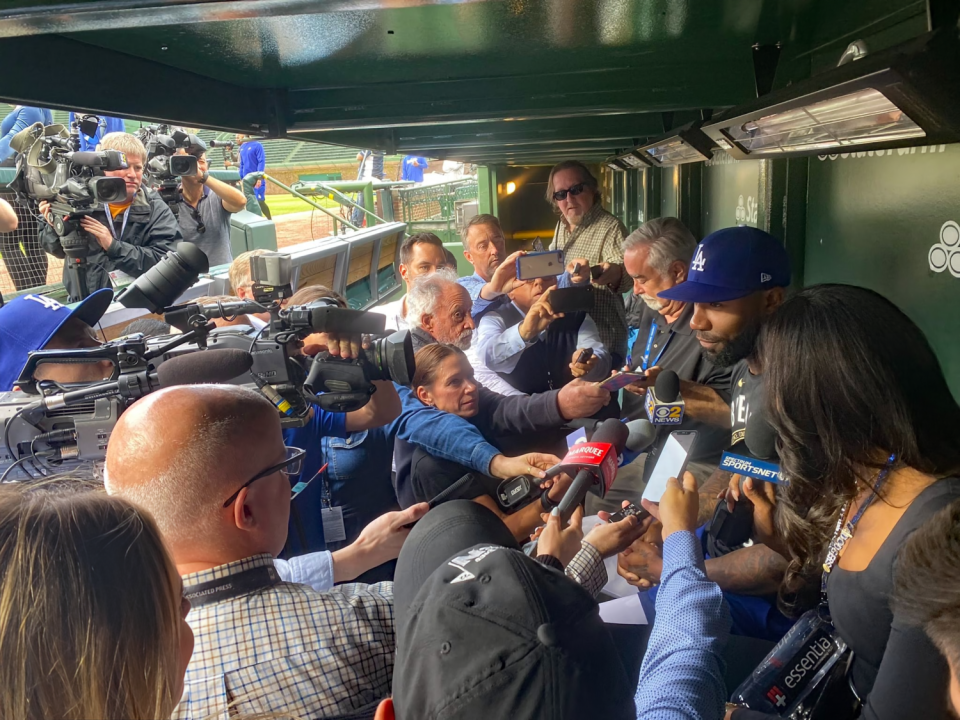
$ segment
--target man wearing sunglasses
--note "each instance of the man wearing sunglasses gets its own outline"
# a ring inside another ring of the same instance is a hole
[[[563,251],[570,284],[593,282],[595,288],[594,309],[590,314],[596,324],[604,347],[610,351],[615,367],[620,367],[626,354],[627,326],[623,295],[632,288],[632,280],[623,269],[622,243],[627,231],[617,218],[602,208],[597,180],[586,166],[577,161],[563,161],[553,168],[548,179],[546,198],[560,217],[550,249]],[[561,286],[567,281],[564,276]],[[590,273],[593,267],[595,276]]]
[[[209,175],[205,149],[197,147],[193,153],[198,159],[198,174],[194,176],[184,176],[181,183],[178,222],[184,240],[195,244],[208,256],[210,268],[229,263],[233,260],[230,239],[230,215],[245,208],[246,200],[241,191]]]
[[[273,559],[285,545],[292,499],[311,478],[299,477],[304,450],[284,445],[277,410],[258,393],[235,385],[196,385],[163,389],[133,404],[119,419],[108,447],[105,475],[107,491],[137,504],[152,514],[184,582],[184,595],[193,605],[187,619],[195,634],[195,650],[187,670],[183,697],[173,718],[237,715],[279,714],[306,718],[351,715],[389,695],[395,654],[393,583],[339,585],[324,592],[283,580],[287,569]],[[343,583],[374,564],[396,557],[410,525],[426,513],[426,503],[389,514],[368,525],[352,548],[354,559],[366,553],[367,567],[342,563],[344,550],[334,554],[333,580]]]

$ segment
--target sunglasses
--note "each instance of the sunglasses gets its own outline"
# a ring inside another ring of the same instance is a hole
[[[189,206],[190,208],[191,214],[193,218],[197,224],[197,232],[201,234],[205,233],[205,226],[199,212],[198,208],[194,208]],[[199,202],[198,205],[199,208]]]
[[[222,507],[226,508],[236,500],[240,492],[258,479],[272,475],[279,471],[288,476],[298,475],[302,467],[302,460],[306,453],[303,449],[287,446],[285,449],[286,459],[258,473],[244,484],[223,503]],[[300,493],[310,481],[306,483],[298,483],[293,489],[293,497]],[[322,472],[324,468],[319,471]]]
[[[552,197],[557,202],[565,200],[568,195],[575,197],[581,194],[584,190],[586,186],[586,182],[582,182],[567,189],[554,192]]]

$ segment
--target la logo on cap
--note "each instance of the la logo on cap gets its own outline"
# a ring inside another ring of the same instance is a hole
[[[764,273],[761,273],[760,279],[761,283],[764,283],[769,281],[772,280],[772,275]]]
[[[696,255],[691,265],[692,269],[693,269],[699,272],[703,272],[705,265],[705,258],[703,252],[702,247],[698,247]]]
[[[30,294],[24,297],[26,300],[30,300],[39,303],[49,310],[57,310],[64,307],[61,303],[54,299],[49,297]]]

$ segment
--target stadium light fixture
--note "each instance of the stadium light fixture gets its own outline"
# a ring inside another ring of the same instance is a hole
[[[921,144],[960,142],[960,44],[954,32],[934,31],[900,46],[841,66],[804,81],[764,96],[749,104],[731,109],[704,127],[702,131],[735,158],[745,159],[893,148]]]

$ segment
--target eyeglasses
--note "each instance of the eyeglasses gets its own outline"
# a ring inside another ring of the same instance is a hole
[[[553,199],[558,202],[566,199],[568,194],[575,197],[581,194],[584,190],[586,186],[586,182],[582,182],[567,189],[557,191],[553,193]]]
[[[270,476],[279,471],[288,476],[298,475],[302,467],[302,459],[305,455],[306,451],[299,448],[286,446],[285,451],[286,456],[285,460],[262,471],[246,482],[233,494],[223,503],[222,507],[226,508],[236,500],[241,490],[247,487],[257,480],[264,477]],[[307,484],[299,484],[293,494],[294,498]]]

